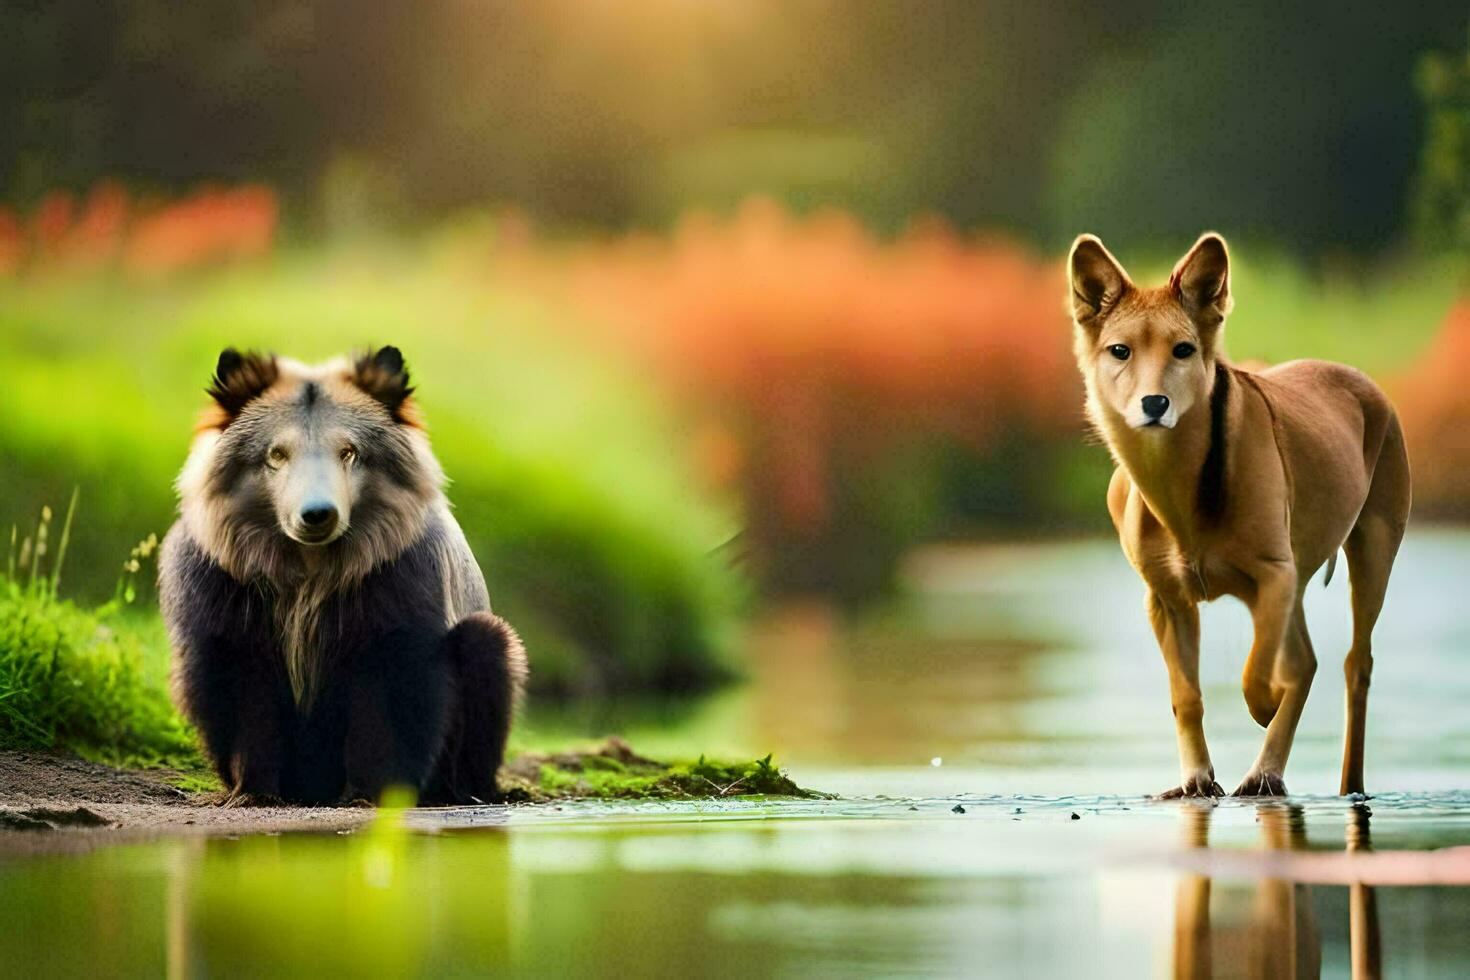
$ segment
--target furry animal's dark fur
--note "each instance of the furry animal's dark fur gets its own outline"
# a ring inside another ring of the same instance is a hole
[[[415,787],[425,803],[458,803],[499,799],[495,778],[525,673],[524,655],[514,630],[490,612],[483,580],[438,488],[441,478],[421,432],[406,422],[407,374],[395,349],[356,362],[312,368],[226,352],[214,388],[218,411],[206,424],[180,482],[183,515],[166,538],[160,561],[160,594],[175,654],[175,697],[197,728],[222,780],[236,798],[271,797],[314,803],[376,798],[390,784]],[[345,530],[324,544],[301,544],[283,523],[279,477],[264,476],[277,434],[299,432],[293,450],[302,456],[338,437],[353,439],[349,452],[318,454],[347,474],[328,483],[338,493]],[[365,365],[373,376],[367,388],[357,380]]]

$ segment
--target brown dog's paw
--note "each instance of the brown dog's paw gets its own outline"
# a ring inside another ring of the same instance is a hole
[[[1225,795],[1223,788],[1214,779],[1212,773],[1203,773],[1188,778],[1179,786],[1163,791],[1152,798],[1160,800],[1171,800],[1185,798],[1206,798],[1221,797]]]
[[[1283,797],[1288,795],[1283,776],[1279,773],[1251,771],[1232,795],[1238,797]]]

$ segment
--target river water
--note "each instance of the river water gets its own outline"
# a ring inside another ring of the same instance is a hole
[[[0,975],[564,975],[1343,976],[1470,976],[1470,617],[1465,601],[1470,532],[1420,529],[1407,538],[1376,638],[1365,802],[1337,799],[1348,617],[1345,568],[1330,587],[1311,586],[1308,613],[1320,667],[1286,776],[1293,795],[1283,802],[1153,803],[1146,795],[1170,786],[1178,768],[1164,670],[1142,611],[1142,588],[1110,542],[930,549],[906,564],[904,602],[853,624],[818,606],[789,606],[762,618],[749,637],[749,682],[691,705],[606,704],[530,713],[520,739],[540,745],[619,732],[648,755],[773,753],[801,784],[836,794],[834,800],[409,810],[357,834],[178,839],[0,861]],[[1218,604],[1204,613],[1202,663],[1207,729],[1219,780],[1230,788],[1249,767],[1261,738],[1237,686],[1251,632],[1243,608]]]

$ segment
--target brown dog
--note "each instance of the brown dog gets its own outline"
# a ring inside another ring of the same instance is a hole
[[[1371,637],[1410,509],[1410,476],[1401,426],[1387,398],[1363,373],[1324,361],[1292,361],[1255,374],[1231,366],[1224,358],[1220,333],[1231,306],[1228,248],[1220,236],[1206,233],[1180,261],[1166,286],[1140,289],[1095,236],[1078,237],[1069,258],[1076,355],[1087,386],[1087,411],[1118,462],[1107,503],[1124,551],[1148,587],[1147,609],[1168,669],[1181,761],[1181,784],[1163,796],[1222,796],[1204,738],[1198,670],[1199,602],[1231,594],[1248,604],[1255,636],[1243,675],[1245,701],[1266,735],[1260,754],[1235,793],[1239,795],[1285,795],[1283,772],[1316,666],[1301,602],[1308,579],[1326,562],[1330,579],[1338,549],[1347,552],[1355,635],[1346,659],[1347,721],[1340,793],[1362,793],[1366,701],[1372,666]]]

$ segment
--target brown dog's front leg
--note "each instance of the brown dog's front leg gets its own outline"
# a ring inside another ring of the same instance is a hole
[[[1256,592],[1249,605],[1254,625],[1254,641],[1246,661],[1242,677],[1243,693],[1252,716],[1264,729],[1270,726],[1281,704],[1284,689],[1276,680],[1278,660],[1288,629],[1292,612],[1299,599],[1294,566],[1285,561],[1271,563],[1255,576]]]
[[[1197,607],[1194,603],[1164,599],[1158,592],[1150,592],[1148,599],[1149,617],[1168,668],[1172,707],[1175,718],[1181,766],[1181,785],[1159,795],[1163,798],[1222,796],[1223,790],[1216,781],[1203,730],[1203,705],[1198,676],[1199,640],[1199,619]]]
[[[1307,630],[1294,574],[1283,573],[1261,581],[1252,610],[1256,626],[1255,644],[1246,668],[1249,687],[1253,667],[1259,668],[1261,652],[1274,649],[1268,683],[1277,708],[1267,727],[1266,737],[1257,760],[1233,795],[1243,796],[1285,796],[1284,772],[1296,730],[1316,669],[1316,660]]]

